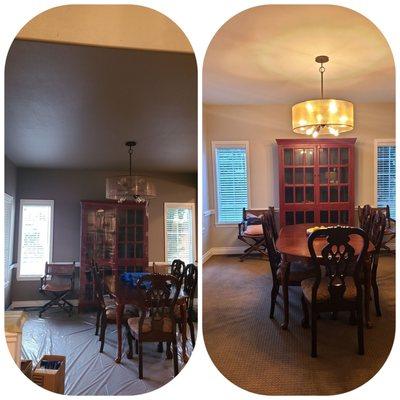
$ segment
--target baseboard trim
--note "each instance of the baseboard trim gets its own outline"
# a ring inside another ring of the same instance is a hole
[[[207,262],[212,256],[217,255],[241,255],[244,251],[247,248],[243,246],[234,246],[230,247],[215,247],[211,248],[205,253],[203,255],[202,259],[203,263]]]
[[[13,301],[10,306],[10,309],[22,308],[41,307],[46,304],[49,300],[30,300],[26,301]],[[72,299],[68,301],[75,306],[78,306],[79,302],[78,299]]]

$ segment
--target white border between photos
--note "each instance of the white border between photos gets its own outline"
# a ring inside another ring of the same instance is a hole
[[[198,67],[198,199],[198,210],[202,210],[202,181],[201,177],[202,163],[202,62],[209,43],[219,28],[229,19],[240,12],[259,5],[276,4],[321,4],[338,5],[353,9],[371,20],[381,31],[388,41],[398,65],[400,64],[400,32],[396,2],[392,0],[368,0],[360,1],[354,0],[340,1],[312,0],[298,1],[216,0],[140,0],[129,2],[111,0],[51,1],[5,0],[0,3],[0,52],[3,69],[9,47],[18,31],[31,19],[41,12],[53,7],[68,4],[127,4],[147,6],[163,13],[170,18],[184,31],[191,43],[196,55]],[[171,399],[180,396],[195,400],[207,398],[227,398],[231,400],[264,398],[264,396],[251,393],[237,387],[222,376],[211,361],[207,353],[202,336],[202,324],[200,320],[196,348],[188,364],[175,379],[160,389],[137,397],[139,399]],[[397,339],[386,363],[378,374],[367,383],[351,392],[338,396],[342,398],[363,399],[390,398],[390,394],[398,392],[397,383],[400,367],[400,351]],[[55,397],[53,393],[45,391],[27,380],[14,365],[2,335],[0,365],[2,376],[1,392],[7,397],[33,399],[41,399]],[[1,124],[4,128],[4,79],[2,77],[0,87]],[[199,217],[197,237],[199,238],[198,254],[202,255],[202,221]],[[202,272],[200,267],[199,286],[199,314],[202,310]],[[4,140],[0,140],[0,152],[4,155]],[[2,163],[1,184],[4,185],[4,163]],[[399,320],[399,307],[397,307],[395,320]],[[300,399],[310,399],[310,396],[297,396]],[[1,311],[5,299],[1,296]],[[1,233],[4,228],[1,214]],[[397,204],[400,204],[399,193],[397,193]],[[3,314],[0,321],[4,328]],[[375,351],[371,347],[366,351]],[[254,368],[263,368],[263,366],[254,366]],[[397,176],[400,176],[398,165]],[[4,238],[0,234],[0,242]],[[322,396],[311,396],[315,398]]]

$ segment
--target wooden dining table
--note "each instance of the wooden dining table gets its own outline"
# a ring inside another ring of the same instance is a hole
[[[311,227],[315,226],[315,224],[298,224],[296,225],[287,225],[281,228],[276,244],[277,250],[281,253],[282,259],[281,265],[282,279],[282,287],[284,306],[284,320],[281,326],[284,330],[288,328],[289,320],[289,298],[288,293],[290,268],[290,264],[294,262],[302,262],[309,265],[311,261],[311,256],[308,247],[308,236],[306,230]],[[371,268],[370,255],[375,249],[373,243],[369,242],[366,259],[364,263],[364,285],[365,289],[364,298],[365,320],[367,327],[371,327],[369,308],[371,289]],[[350,244],[355,250],[356,255],[360,253],[363,245],[361,237],[354,235],[350,235]],[[327,244],[326,240],[322,239],[314,242],[316,253],[319,257],[322,250]]]
[[[138,307],[141,303],[142,297],[140,293],[140,289],[131,286],[129,283],[122,281],[120,275],[116,274],[112,274],[104,277],[105,290],[115,299],[116,309],[117,342],[117,355],[115,361],[116,363],[120,363],[122,358],[122,322],[124,310],[126,305],[132,305]],[[188,296],[181,287],[181,289],[176,303],[179,307],[182,324],[182,358],[185,363],[189,360],[186,352],[187,332],[187,311],[186,307]],[[172,358],[172,354],[169,348],[167,346],[167,358]],[[174,295],[171,292],[171,297]]]

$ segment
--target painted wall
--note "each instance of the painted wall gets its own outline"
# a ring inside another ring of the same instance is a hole
[[[250,206],[254,208],[264,208],[271,205],[279,208],[278,166],[276,138],[293,138],[291,131],[291,107],[287,105],[260,105],[238,106],[206,105],[204,109],[205,144],[206,148],[203,152],[207,155],[205,168],[207,172],[208,199],[202,203],[208,206],[208,210],[214,210],[214,189],[213,168],[211,158],[211,140],[249,140],[250,196]],[[355,104],[355,129],[342,137],[356,137],[356,161],[355,204],[375,204],[374,191],[374,139],[395,138],[395,103],[367,103],[365,104]],[[240,246],[241,242],[237,240],[237,225],[225,227],[216,227],[214,215],[210,215],[208,225],[209,247],[223,247]]]
[[[80,255],[80,200],[101,200],[105,198],[105,178],[109,176],[118,175],[122,172],[114,171],[53,170],[41,169],[30,169],[18,168],[18,183],[16,217],[16,231],[18,226],[18,200],[23,199],[54,199],[53,261],[57,262],[68,261],[79,261]],[[159,196],[150,202],[149,211],[149,261],[164,261],[164,202],[196,202],[196,195],[197,177],[193,174],[169,174],[167,175],[152,175]],[[22,282],[15,280],[15,272],[12,284],[12,301],[42,299],[38,292],[38,281]],[[15,241],[14,248],[18,247],[18,241]]]

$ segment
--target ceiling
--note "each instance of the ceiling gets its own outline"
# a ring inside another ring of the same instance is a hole
[[[203,69],[203,99],[205,103],[218,104],[291,104],[311,98],[318,98],[320,81],[319,66],[314,60],[317,55],[329,55],[330,61],[326,64],[325,81],[325,97],[346,99],[355,102],[393,102],[395,98],[395,72],[392,54],[387,42],[376,26],[360,14],[346,8],[335,6],[303,6],[291,5],[283,6],[269,5],[252,8],[237,15],[222,26],[213,39],[207,51]]]
[[[137,140],[134,156],[134,169],[143,171],[182,172],[195,172],[197,168],[197,69],[194,55],[185,53],[121,49],[16,40],[11,46],[6,65],[5,88],[5,147],[6,155],[19,167],[83,169],[128,169],[128,155],[124,143],[128,140]]]
[[[17,35],[19,39],[75,44],[83,44],[100,46],[184,52],[193,52],[190,44],[184,33],[174,22],[164,15],[150,8],[134,5],[109,5],[68,5],[51,8],[36,16],[23,27]]]

